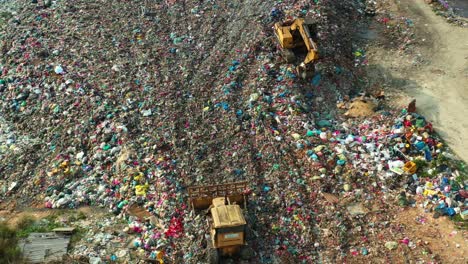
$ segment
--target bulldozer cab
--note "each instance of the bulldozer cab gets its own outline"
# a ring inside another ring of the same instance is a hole
[[[316,43],[317,35],[317,30],[316,25],[312,19],[308,18],[297,18],[297,19],[286,21],[282,23],[277,21],[274,26],[275,30],[274,31],[280,45],[280,49],[283,57],[287,63],[294,63],[299,57],[302,61],[296,68],[297,73],[301,78],[306,79],[310,77],[314,70],[313,64],[318,58],[318,48]]]
[[[213,199],[213,206],[210,210],[212,218],[211,229],[211,237],[214,248],[220,248],[245,244],[245,237],[246,221],[239,205],[234,204],[224,204],[224,197]]]
[[[313,50],[317,51],[316,38],[317,40],[317,26],[316,22],[312,19],[308,18],[304,19],[303,18],[299,18],[294,20],[289,20],[282,22],[277,22],[274,26],[275,30],[275,34],[282,48],[291,49],[303,47],[309,50]]]

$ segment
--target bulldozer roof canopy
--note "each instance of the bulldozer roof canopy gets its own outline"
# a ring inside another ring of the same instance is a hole
[[[213,227],[216,228],[230,227],[244,225],[246,224],[246,222],[240,207],[237,205],[224,205],[222,206],[215,207],[211,209],[211,213],[213,218]]]

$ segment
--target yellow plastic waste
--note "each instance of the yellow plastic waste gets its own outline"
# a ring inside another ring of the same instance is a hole
[[[433,182],[428,182],[430,181],[426,182],[425,187],[427,189],[433,189],[434,187],[432,183]]]
[[[63,161],[60,165],[61,169],[62,168],[68,167],[69,163],[69,161]]]
[[[138,173],[135,177],[134,175],[134,180],[137,181],[138,181],[144,176],[142,172],[138,172]]]
[[[430,196],[434,195],[438,193],[438,191],[433,190],[425,189],[423,193],[424,196]]]
[[[144,185],[136,185],[135,188],[135,194],[138,196],[146,196],[146,192],[149,186],[149,184],[147,183]]]
[[[403,168],[404,171],[410,174],[414,174],[417,170],[417,164],[411,161],[406,163],[405,164]]]
[[[164,255],[164,251],[156,251],[156,258],[159,262],[160,264],[164,264],[164,260],[163,259]]]

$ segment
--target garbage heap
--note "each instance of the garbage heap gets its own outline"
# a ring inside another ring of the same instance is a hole
[[[378,213],[393,207],[393,198],[402,188],[431,197],[433,202],[454,196],[453,202],[445,207],[461,210],[464,199],[453,187],[443,197],[437,188],[455,185],[455,168],[448,165],[422,177],[404,170],[411,159],[421,159],[428,164],[442,156],[444,147],[422,116],[385,110],[381,100],[369,97],[365,103],[374,102],[369,112],[352,119],[336,107],[337,101],[352,109],[349,97],[360,93],[354,62],[351,21],[362,19],[367,7],[360,1],[84,1],[55,1],[48,8],[19,1],[19,9],[1,33],[1,74],[0,87],[2,122],[0,154],[1,187],[6,201],[13,199],[23,204],[41,200],[46,208],[74,208],[87,205],[107,208],[114,216],[104,223],[93,222],[97,229],[89,232],[71,254],[86,256],[94,263],[102,260],[127,260],[136,253],[137,258],[163,259],[175,263],[199,263],[204,261],[206,221],[188,209],[186,188],[190,186],[247,180],[252,191],[248,216],[253,236],[248,242],[256,254],[249,256],[251,263],[270,263],[288,258],[295,263],[337,262],[353,257],[374,257],[390,254],[385,243],[396,239],[394,233],[386,233],[389,241],[381,241],[391,216]],[[303,16],[313,17],[317,23],[321,59],[312,80],[302,81],[295,74],[293,65],[282,62],[272,30],[273,22]],[[111,225],[124,221],[126,228],[109,233],[104,233]],[[121,247],[133,247],[132,254],[122,253]],[[368,214],[372,214],[378,219],[368,222]],[[135,207],[145,213],[134,214]],[[442,214],[452,214],[448,208]]]
[[[436,14],[445,18],[449,22],[462,27],[468,27],[468,18],[467,20],[468,13],[466,10],[466,5],[463,1],[441,0],[425,0],[425,2],[431,6],[433,10]]]

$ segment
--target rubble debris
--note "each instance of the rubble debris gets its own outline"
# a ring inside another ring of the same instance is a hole
[[[53,261],[61,261],[63,256],[67,253],[68,247],[70,241],[70,237],[66,236],[61,236],[54,233],[32,233],[19,245],[23,253],[30,263],[41,263]]]

